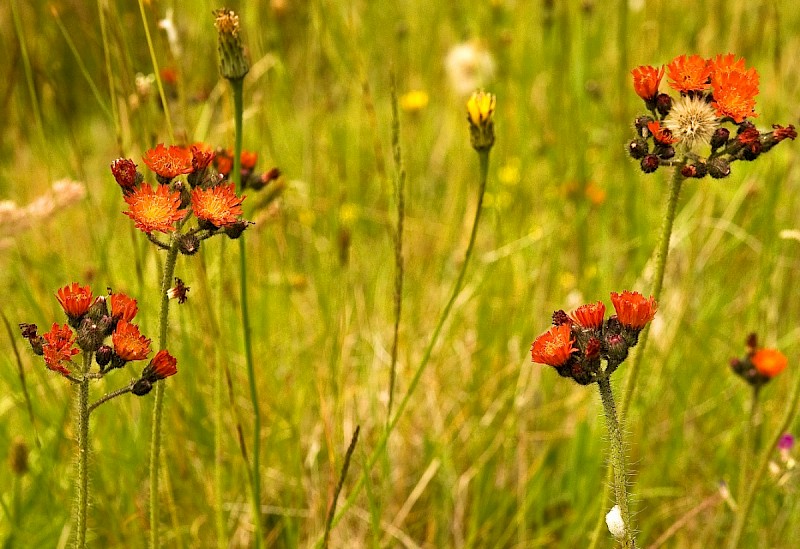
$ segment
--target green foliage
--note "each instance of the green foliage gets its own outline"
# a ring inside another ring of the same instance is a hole
[[[497,95],[496,131],[484,215],[467,281],[418,389],[359,500],[332,532],[332,547],[584,547],[600,510],[607,446],[597,391],[568,383],[549,369],[530,364],[529,343],[549,325],[549,314],[626,289],[648,293],[669,171],[646,176],[624,154],[633,118],[644,109],[631,87],[629,70],[636,65],[665,63],[680,53],[738,53],[762,74],[756,124],[798,123],[800,15],[793,2],[629,2],[532,2],[500,0],[485,3],[265,1],[239,12],[252,67],[245,81],[244,149],[260,152],[259,168],[280,167],[288,187],[277,210],[257,209],[258,193],[248,192],[246,215],[258,223],[247,233],[253,345],[263,416],[262,483],[267,546],[309,547],[319,540],[347,445],[358,423],[362,432],[342,495],[346,497],[384,429],[393,323],[393,224],[390,69],[397,75],[398,91],[425,90],[431,102],[418,113],[400,112],[406,182],[405,277],[396,394],[401,400],[458,271],[473,213],[479,159],[470,146],[463,99],[451,90],[442,64],[449,48],[463,40],[481,40],[493,55],[498,69],[487,90]],[[737,476],[749,390],[726,366],[752,330],[790,356],[790,367],[762,391],[764,433],[775,427],[795,376],[800,317],[795,288],[800,242],[780,237],[800,219],[798,143],[786,143],[755,163],[738,162],[727,180],[687,180],[680,200],[662,298],[625,428],[641,544],[647,546]],[[0,306],[10,321],[48,324],[62,317],[53,292],[71,281],[90,283],[97,294],[108,286],[139,298],[143,332],[157,333],[159,270],[165,258],[132,229],[108,166],[119,155],[140,162],[143,151],[169,139],[157,90],[138,94],[135,75],[153,72],[136,4],[110,2],[104,13],[111,73],[108,77],[97,4],[55,3],[74,50],[45,4],[17,2],[42,118],[44,143],[38,133],[11,10],[0,10],[0,51],[8,52],[0,88],[0,198],[28,204],[64,176],[83,182],[88,197],[22,232],[0,221]],[[231,547],[247,547],[251,528],[247,473],[237,442],[236,417],[247,434],[253,425],[241,344],[234,247],[212,240],[196,256],[179,258],[176,274],[192,288],[186,305],[172,305],[169,339],[180,373],[167,381],[161,538],[168,547],[211,547],[215,538],[213,409],[215,368],[229,368],[233,394],[225,394],[224,498]],[[30,471],[22,480],[20,513],[14,514],[12,474],[0,474],[0,536],[27,547],[54,547],[68,535],[74,450],[70,389],[18,340],[41,445],[37,447],[10,341],[0,336],[0,457],[20,435],[31,448]],[[145,547],[147,527],[147,459],[152,398],[120,398],[92,414],[90,538],[97,547]],[[153,1],[146,9],[161,67],[177,69],[177,84],[164,83],[177,141],[233,146],[232,105],[217,71],[211,2],[176,2],[173,17],[183,51],[177,53],[157,25],[169,3]],[[799,546],[798,481],[779,486],[769,476],[756,502],[743,547]],[[679,524],[667,547],[720,546],[732,523],[732,511],[720,500]],[[140,372],[120,371],[108,378],[106,391],[122,385]],[[341,261],[341,233],[350,234],[349,261]],[[619,395],[624,364],[612,380]]]

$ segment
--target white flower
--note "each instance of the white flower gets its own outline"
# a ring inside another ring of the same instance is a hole
[[[686,151],[692,151],[697,145],[707,145],[719,125],[715,110],[705,98],[701,96],[691,97],[687,95],[682,97],[673,103],[669,113],[665,119],[663,125],[672,132],[672,136],[678,139]]]
[[[478,89],[485,87],[493,77],[496,65],[490,52],[480,45],[472,42],[468,42],[457,45],[450,49],[445,59],[445,68],[453,90],[460,96],[466,96]]]
[[[617,504],[606,514],[606,523],[610,532],[615,539],[622,539],[625,535],[625,524],[622,518],[620,508]]]

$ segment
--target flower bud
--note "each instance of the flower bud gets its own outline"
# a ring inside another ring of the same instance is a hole
[[[713,178],[718,179],[724,178],[730,175],[731,172],[730,163],[726,160],[720,157],[718,157],[708,161],[707,166],[709,175]]]
[[[481,90],[473,93],[467,103],[468,120],[470,125],[470,133],[471,143],[474,149],[478,151],[489,151],[493,145],[495,140],[493,119],[496,103],[496,98],[493,94],[485,92]]]
[[[214,11],[215,21],[215,26],[218,32],[218,43],[219,65],[220,75],[229,80],[241,80],[250,71],[250,65],[244,53],[244,49],[239,32],[239,17],[231,10],[219,9]]]
[[[716,130],[712,136],[710,142],[712,150],[718,149],[726,144],[730,136],[730,132],[727,128],[721,127]]]
[[[657,96],[656,101],[656,110],[663,116],[667,116],[672,108],[672,98],[668,94],[662,93]]]
[[[152,390],[153,384],[146,379],[140,379],[135,382],[131,390],[132,394],[139,396],[143,396],[147,394]]]
[[[633,158],[639,160],[643,158],[649,151],[649,149],[647,141],[641,138],[636,138],[628,143],[627,148],[629,155]]]
[[[251,223],[249,221],[241,220],[237,220],[234,224],[226,226],[224,229],[224,233],[231,239],[238,239],[244,231]]]
[[[651,173],[657,170],[660,164],[659,158],[653,154],[648,154],[642,158],[640,164],[641,168],[644,173]]]
[[[193,255],[199,251],[200,243],[200,239],[194,234],[189,233],[178,236],[178,248],[181,254],[189,256]]]
[[[105,344],[99,347],[95,353],[95,360],[98,365],[103,369],[111,361],[113,354],[113,349],[109,345]]]

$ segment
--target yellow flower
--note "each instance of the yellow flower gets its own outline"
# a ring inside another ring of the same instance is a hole
[[[401,96],[399,102],[402,110],[412,113],[417,113],[426,107],[429,102],[429,96],[424,90],[412,90]]]
[[[467,103],[468,120],[470,124],[471,141],[473,148],[479,151],[488,151],[494,145],[494,128],[493,119],[496,103],[496,97],[492,94],[480,90],[473,93]]]

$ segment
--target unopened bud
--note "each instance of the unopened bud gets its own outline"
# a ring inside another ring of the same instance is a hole
[[[640,164],[641,168],[644,173],[651,173],[657,170],[660,164],[659,158],[653,154],[646,154],[641,160]]]
[[[636,138],[628,143],[627,147],[629,155],[633,158],[639,160],[641,159],[649,152],[649,148],[647,143],[644,139],[640,138]]]
[[[731,171],[730,165],[727,160],[718,157],[708,161],[707,166],[709,175],[713,178],[718,179],[724,178],[730,175]]]
[[[218,32],[218,43],[219,65],[220,75],[229,80],[240,80],[249,72],[250,66],[244,53],[244,49],[239,32],[239,17],[232,10],[224,9],[214,10],[215,26]]]
[[[473,93],[467,103],[468,120],[470,125],[470,133],[471,143],[474,149],[478,151],[489,151],[495,142],[493,117],[496,105],[496,98],[493,94],[485,92],[481,90]]]

